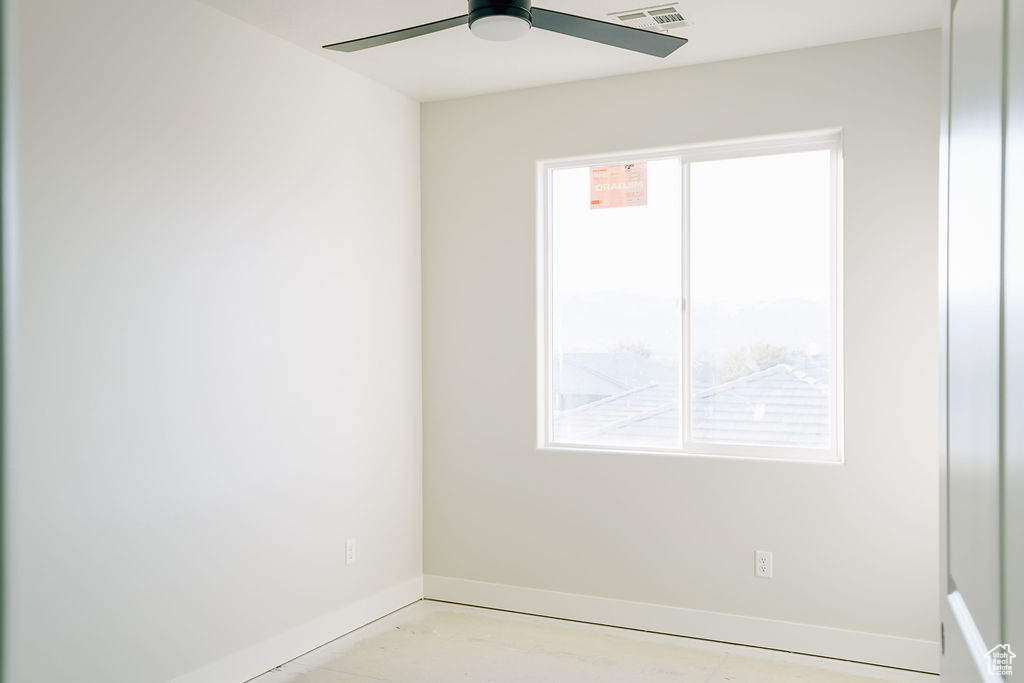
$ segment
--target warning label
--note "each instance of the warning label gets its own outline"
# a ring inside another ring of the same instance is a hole
[[[591,187],[591,208],[595,209],[643,206],[648,205],[647,180],[647,166],[645,162],[590,167]]]

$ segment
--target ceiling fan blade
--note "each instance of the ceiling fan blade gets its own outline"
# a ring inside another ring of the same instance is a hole
[[[456,17],[368,37],[331,44],[322,46],[326,49],[348,52],[352,52],[408,39],[444,30],[468,23],[468,14]]]
[[[534,7],[532,11],[534,27],[658,57],[666,57],[689,41],[685,38],[648,31],[631,27]]]

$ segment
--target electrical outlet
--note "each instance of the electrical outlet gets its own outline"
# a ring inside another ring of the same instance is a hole
[[[356,539],[348,539],[346,543],[346,565],[351,565],[355,563]]]
[[[772,553],[769,551],[756,551],[755,560],[755,575],[759,578],[763,578],[772,579]]]

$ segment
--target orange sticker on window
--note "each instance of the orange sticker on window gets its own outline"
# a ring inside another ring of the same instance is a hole
[[[647,162],[632,163],[590,167],[591,185],[591,209],[639,206],[648,205],[647,180]]]

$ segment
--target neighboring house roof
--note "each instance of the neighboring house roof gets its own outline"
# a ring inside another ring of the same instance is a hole
[[[828,386],[817,382],[788,365],[780,364],[720,385],[706,389],[694,395],[694,413],[692,429],[694,440],[721,443],[754,443],[766,445],[811,446],[827,446],[830,420]]]
[[[676,441],[678,432],[678,409],[677,392],[674,386],[653,384],[630,390],[555,415],[557,435],[559,441],[584,443],[595,441],[597,436],[602,444],[634,443],[638,435],[644,437],[644,442],[651,445],[670,444]]]
[[[780,364],[713,387],[700,388],[694,393],[692,434],[695,441],[703,442],[821,447],[827,444],[830,420],[828,387],[788,365]],[[573,373],[598,375],[614,379],[616,385],[625,384],[626,377],[635,381],[632,385],[610,394],[579,391],[569,381],[571,376],[561,376],[562,393],[587,393],[606,397],[555,415],[556,437],[559,441],[584,443],[598,441],[603,444],[642,444],[654,446],[672,446],[678,437],[679,411],[676,371],[637,354],[625,352],[612,354],[568,354],[563,360],[563,369],[573,368]]]
[[[561,356],[561,372],[560,381],[563,393],[580,394],[598,394],[602,392],[589,390],[601,386],[608,386],[616,388],[615,394],[623,390],[645,386],[654,383],[665,384],[677,381],[678,371],[668,367],[642,354],[630,351],[620,351],[605,353],[568,353]]]
[[[563,361],[557,375],[558,386],[564,394],[592,396],[610,396],[633,388],[631,384],[625,383],[601,372],[587,367],[577,362]]]

